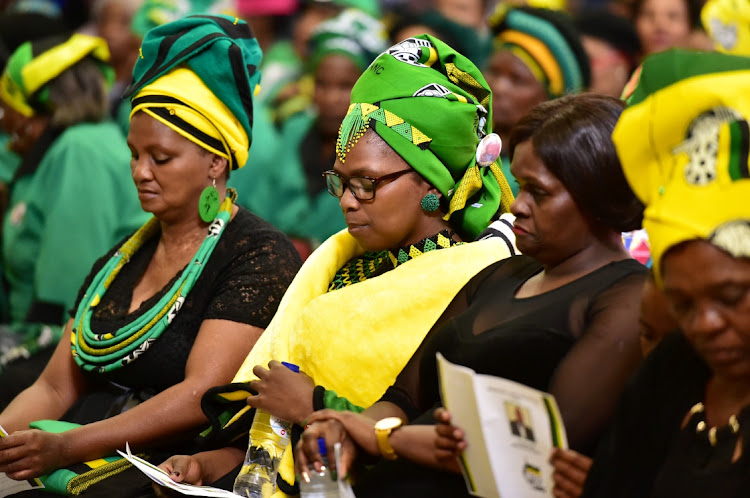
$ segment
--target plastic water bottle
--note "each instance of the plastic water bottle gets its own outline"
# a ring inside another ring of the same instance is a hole
[[[283,453],[290,440],[292,424],[277,418],[262,410],[257,409],[251,428],[248,448],[242,468],[234,483],[233,493],[246,498],[269,498],[276,490],[276,482],[280,460]],[[284,362],[283,364],[295,372],[300,371],[298,366]]]
[[[300,496],[306,498],[339,498],[340,494],[338,481],[334,480],[329,467],[325,439],[321,437],[318,441],[319,452],[323,461],[323,465],[320,472],[311,471],[309,475],[310,479],[309,483],[302,479],[299,481]]]

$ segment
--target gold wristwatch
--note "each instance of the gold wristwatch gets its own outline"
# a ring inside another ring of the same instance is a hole
[[[403,422],[399,417],[387,417],[376,422],[374,426],[379,449],[383,458],[390,460],[395,460],[397,455],[390,443],[389,438],[391,432],[401,426]]]

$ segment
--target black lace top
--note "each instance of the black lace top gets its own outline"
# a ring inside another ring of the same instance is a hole
[[[151,347],[135,361],[107,374],[87,373],[87,379],[94,385],[101,385],[110,381],[125,387],[157,393],[184,380],[184,368],[203,319],[221,319],[244,323],[263,328],[269,324],[285,291],[301,265],[300,257],[289,240],[272,226],[241,207],[238,213],[227,226],[199,278],[186,298],[178,315]],[[91,321],[91,329],[97,333],[115,330],[138,318],[156,303],[171,287],[180,275],[175,276],[161,291],[147,300],[134,312],[128,313],[135,284],[145,271],[156,249],[158,237],[152,237],[134,256],[115,279],[97,307]],[[76,306],[95,275],[117,249],[113,248],[109,253],[96,262],[81,288]]]

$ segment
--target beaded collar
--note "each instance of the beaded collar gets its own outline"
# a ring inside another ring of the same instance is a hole
[[[372,278],[393,269],[402,264],[427,252],[450,247],[460,244],[451,238],[455,231],[447,229],[411,245],[393,250],[385,250],[377,252],[368,252],[347,262],[335,275],[328,288],[328,292]]]

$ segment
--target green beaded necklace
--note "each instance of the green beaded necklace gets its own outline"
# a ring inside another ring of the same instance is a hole
[[[152,308],[132,322],[116,331],[97,335],[91,330],[90,323],[95,308],[122,268],[150,237],[154,236],[159,230],[159,222],[155,217],[151,219],[124,243],[93,279],[77,309],[71,339],[72,354],[77,364],[86,371],[111,372],[135,360],[155,342],[178,313],[186,297],[197,280],[229,221],[236,196],[234,189],[229,189],[218,213],[208,228],[206,237],[193,258],[169,291]]]

